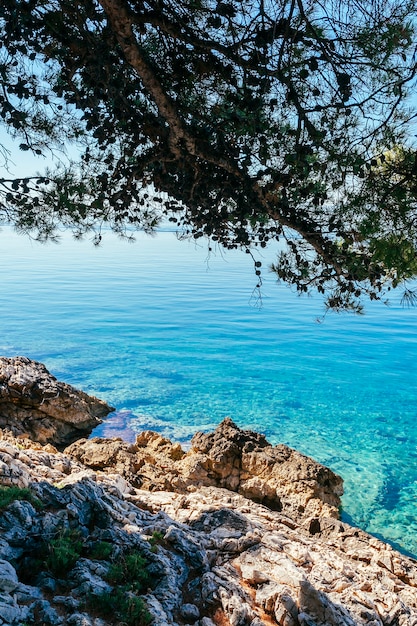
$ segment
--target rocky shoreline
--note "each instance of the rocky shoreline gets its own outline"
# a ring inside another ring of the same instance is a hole
[[[241,430],[228,418],[211,434],[196,433],[189,452],[153,432],[140,433],[132,445],[119,439],[84,438],[111,407],[58,381],[40,364],[21,357],[0,360],[0,626],[52,625],[99,626],[115,625],[196,626],[350,626],[417,626],[417,562],[393,550],[389,545],[337,519],[343,481],[329,469],[283,445],[271,446],[261,434]]]

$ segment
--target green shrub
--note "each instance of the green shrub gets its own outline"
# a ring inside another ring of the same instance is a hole
[[[124,593],[122,587],[116,590],[116,596],[118,596],[116,612],[118,613],[119,618],[129,626],[147,626],[152,620],[149,612],[143,599],[132,594]]]
[[[21,488],[14,486],[0,486],[0,511],[4,510],[8,506],[13,502],[17,500],[22,500],[30,502],[36,509],[42,508],[42,504],[40,500],[35,496],[33,494],[30,489],[26,488]]]
[[[159,531],[154,531],[152,534],[151,538],[149,540],[150,545],[153,547],[162,542],[164,538],[164,533],[163,533]]]
[[[45,563],[50,572],[56,576],[61,577],[74,567],[76,562],[80,558],[83,545],[79,532],[68,530],[63,530],[58,536],[51,540],[47,548],[47,554]]]
[[[110,542],[102,541],[101,542],[97,542],[93,544],[89,551],[89,558],[96,560],[105,560],[109,558],[113,550],[113,546]]]
[[[112,563],[106,577],[111,584],[122,585],[127,585],[131,590],[140,591],[145,589],[149,580],[149,575],[147,569],[147,560],[138,550],[129,554],[122,555],[118,560],[117,563]]]
[[[151,547],[150,549],[152,553],[157,553],[158,551],[158,545],[163,543],[164,537],[164,533],[163,533],[159,531],[154,531],[152,534],[151,538],[148,540]]]
[[[84,600],[84,607],[87,611],[95,614],[107,620],[108,620],[115,614],[115,589],[110,592],[94,593],[92,592],[87,595]]]
[[[97,595],[91,594],[86,601],[86,608],[111,622],[115,618],[127,626],[147,626],[151,623],[152,619],[144,600],[131,592],[127,586],[114,588],[109,594],[108,592]]]

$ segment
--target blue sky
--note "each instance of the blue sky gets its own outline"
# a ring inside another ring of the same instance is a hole
[[[13,139],[7,132],[4,126],[0,125],[0,145],[3,149],[0,152],[0,178],[17,177],[25,177],[40,174],[48,167],[52,165],[54,161],[51,155],[45,156],[39,156],[35,155],[30,151],[23,151],[18,148],[21,141],[19,138]],[[76,157],[76,151],[71,145],[68,150],[68,154],[72,154]],[[6,165],[5,156],[7,152],[11,154],[7,154],[8,162]],[[64,155],[60,155],[61,159]]]

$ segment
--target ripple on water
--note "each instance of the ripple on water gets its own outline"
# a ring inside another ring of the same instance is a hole
[[[181,442],[187,442],[196,430],[211,430],[228,415],[241,427],[263,431],[273,443],[283,442],[329,465],[345,479],[344,513],[364,529],[380,535],[417,555],[416,501],[417,495],[417,385],[417,354],[416,309],[402,310],[395,295],[392,308],[372,303],[364,317],[328,315],[322,325],[314,322],[323,312],[320,300],[299,297],[279,284],[265,270],[263,308],[251,307],[254,276],[249,255],[230,253],[212,256],[207,265],[207,248],[177,242],[173,236],[164,232],[152,240],[139,235],[137,244],[128,245],[109,235],[98,250],[88,242],[74,242],[64,233],[61,246],[36,246],[8,231],[3,233],[1,252],[2,353],[8,356],[22,354],[41,361],[59,378],[102,397],[119,410],[99,430],[132,439],[137,431],[148,428]],[[273,249],[262,251],[264,267],[275,258]]]

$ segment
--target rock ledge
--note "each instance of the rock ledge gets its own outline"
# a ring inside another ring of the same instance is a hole
[[[20,357],[1,361],[0,407],[6,429],[0,430],[0,626],[144,626],[150,622],[137,612],[142,600],[153,626],[412,626],[417,626],[417,562],[396,552],[390,546],[336,519],[343,480],[328,469],[286,446],[271,446],[261,434],[241,430],[228,418],[211,434],[196,433],[190,452],[150,431],[139,434],[133,446],[116,439],[83,439],[72,444],[63,452],[52,446],[88,429],[98,416],[107,412],[108,406],[57,381],[41,365]],[[135,553],[146,564],[148,579],[140,584],[123,565]],[[22,437],[26,429],[48,445]],[[126,611],[126,601],[135,601]]]
[[[213,433],[197,433],[192,439],[190,451],[184,452],[178,444],[174,444],[153,431],[144,431],[137,436],[135,444],[128,444],[120,440],[95,438],[79,440],[64,450],[70,457],[93,469],[121,474],[135,486],[152,491],[165,490],[183,493],[209,486],[224,488],[242,495],[273,510],[282,511],[287,515],[306,520],[323,516],[338,518],[343,485],[342,479],[329,469],[310,458],[284,445],[273,446],[260,434],[239,429],[230,418],[226,418]]]
[[[101,423],[101,419],[114,409],[101,400],[86,394],[65,383],[59,382],[41,363],[19,356],[11,358],[0,357],[0,428],[6,428],[16,435],[27,435],[32,439],[41,443],[50,443],[58,447],[64,447],[76,439],[89,435],[95,426]]]

